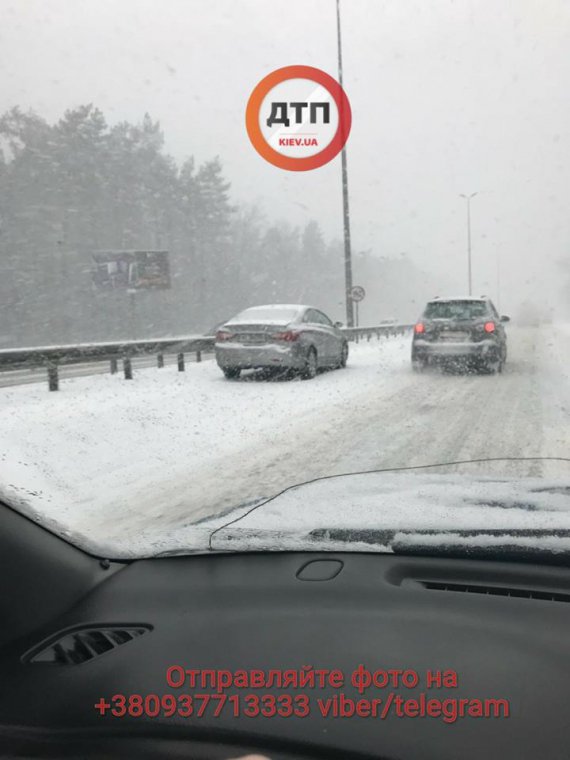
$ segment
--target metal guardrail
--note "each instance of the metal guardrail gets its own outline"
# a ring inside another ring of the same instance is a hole
[[[176,338],[130,341],[37,347],[14,349],[0,349],[0,372],[27,369],[46,369],[49,391],[59,390],[59,367],[64,366],[90,363],[96,361],[109,361],[111,374],[118,373],[118,362],[122,362],[125,379],[133,379],[132,359],[155,355],[157,359],[157,368],[164,367],[164,355],[177,355],[178,371],[185,371],[185,354],[194,353],[197,362],[201,361],[203,353],[213,353],[215,340],[214,336],[192,336]],[[414,325],[383,325],[372,327],[342,328],[349,340],[358,342],[362,339],[388,337],[402,335],[411,330]]]
[[[112,343],[96,343],[0,350],[0,371],[46,368],[49,390],[54,391],[59,389],[59,367],[87,363],[95,361],[109,361],[111,374],[118,372],[118,362],[122,361],[125,379],[132,379],[133,375],[132,359],[153,355],[157,356],[157,367],[163,367],[165,354],[176,354],[179,372],[185,370],[185,354],[195,353],[197,362],[201,362],[202,352],[213,351],[214,338],[209,336],[192,336],[179,338],[157,339],[142,341],[124,341]]]
[[[368,341],[373,337],[379,338],[384,337],[392,337],[400,335],[404,335],[412,330],[414,326],[413,324],[390,324],[378,326],[366,327],[343,328],[343,332],[352,340],[358,342],[365,337]]]

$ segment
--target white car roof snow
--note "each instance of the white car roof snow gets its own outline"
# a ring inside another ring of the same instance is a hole
[[[283,317],[279,313],[290,312],[292,318],[296,318],[301,313],[308,308],[314,308],[308,306],[296,304],[269,304],[271,305],[257,306],[245,309],[224,324],[231,325],[246,324],[254,320],[256,324],[279,324],[283,323]],[[274,311],[276,314],[275,318],[271,318],[266,315]],[[265,313],[263,318],[256,317],[256,312]]]
[[[306,305],[294,304],[269,304],[267,305],[261,305],[250,307],[242,311],[274,309],[284,310],[282,309],[291,310],[300,310],[308,308],[314,308]]]
[[[486,296],[456,296],[454,297],[436,297],[428,301],[428,303],[446,302],[463,301],[485,302],[491,300]]]

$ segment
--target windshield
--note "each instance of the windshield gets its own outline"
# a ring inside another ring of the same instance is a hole
[[[438,301],[429,303],[426,308],[424,315],[426,319],[450,319],[467,320],[485,316],[489,314],[489,310],[486,303],[481,301]]]
[[[287,4],[256,0],[0,0],[0,507],[17,511],[95,556],[118,560],[197,552],[307,549],[391,552],[428,530],[436,552],[460,538],[478,542],[485,527],[496,558],[520,541],[546,556],[565,551],[570,507],[570,229],[568,210],[570,131],[568,46],[570,9],[566,1],[481,3],[476,0],[291,0]]]

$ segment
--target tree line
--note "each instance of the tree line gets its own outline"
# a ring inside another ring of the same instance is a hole
[[[165,152],[164,136],[158,123],[147,114],[139,125],[122,122],[110,127],[101,111],[91,104],[69,110],[53,125],[37,114],[14,108],[0,117],[0,345],[27,345],[183,335],[202,332],[250,304],[269,302],[313,302],[337,317],[342,317],[344,293],[342,243],[325,240],[316,220],[302,228],[264,219],[256,208],[233,204],[220,159],[216,157],[198,166],[192,158],[179,165]],[[172,284],[169,290],[135,292],[98,290],[92,283],[92,253],[108,249],[168,249]],[[367,263],[381,280],[387,270],[410,269],[410,262],[384,263],[371,259]],[[402,271],[409,283],[411,273]]]

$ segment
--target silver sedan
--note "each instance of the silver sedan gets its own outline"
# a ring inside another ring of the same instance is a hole
[[[321,368],[340,368],[346,366],[348,355],[348,343],[340,328],[342,323],[334,323],[321,311],[313,307],[304,305],[278,304],[253,307],[245,310],[221,326],[216,333],[215,352],[217,362],[227,378],[236,378],[244,369],[285,369],[298,371],[303,378],[313,378]]]

